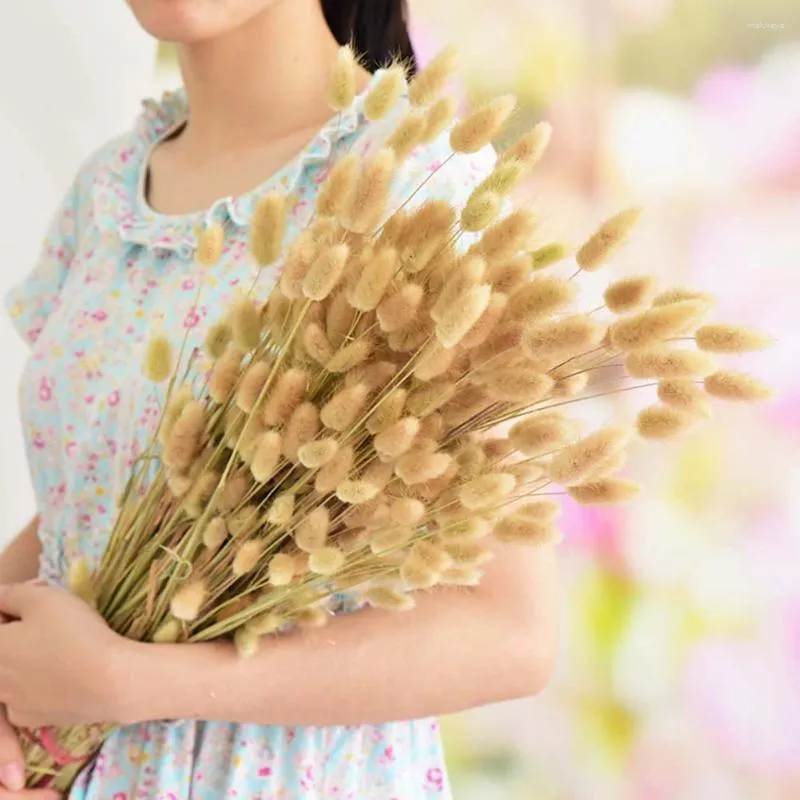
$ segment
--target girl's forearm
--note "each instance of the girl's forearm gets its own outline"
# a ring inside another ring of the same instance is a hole
[[[552,669],[556,607],[552,550],[542,550],[533,556],[526,577],[529,589],[510,578],[510,595],[500,586],[467,590],[442,590],[421,596],[415,609],[405,613],[368,610],[334,619],[327,627],[268,638],[257,655],[247,660],[238,659],[229,645],[133,645],[126,660],[133,683],[122,714],[127,722],[187,718],[295,726],[375,723],[445,714],[487,703],[538,693]]]
[[[31,521],[3,551],[0,555],[0,585],[26,582],[37,577],[39,569],[39,559],[41,551],[41,544],[38,537],[39,518],[37,514]]]

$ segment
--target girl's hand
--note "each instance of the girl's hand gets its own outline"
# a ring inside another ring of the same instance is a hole
[[[110,630],[100,616],[80,599],[63,591],[41,584],[29,583],[0,587],[0,613],[13,620],[0,626],[0,704],[5,704],[9,720],[17,727],[64,726],[87,723],[118,722],[116,709],[124,698],[124,668],[128,642]]]

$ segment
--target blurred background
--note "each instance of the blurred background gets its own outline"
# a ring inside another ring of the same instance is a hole
[[[562,551],[564,612],[561,661],[555,681],[535,700],[482,709],[444,721],[457,800],[792,800],[800,797],[800,372],[795,367],[800,339],[800,4],[787,0],[411,0],[414,38],[423,62],[445,44],[456,43],[465,54],[464,97],[514,91],[522,101],[519,128],[544,117],[555,125],[554,145],[522,194],[538,206],[552,236],[580,243],[604,216],[628,204],[645,205],[642,227],[614,266],[614,275],[654,271],[668,284],[691,283],[719,295],[719,318],[749,323],[774,335],[777,348],[743,363],[780,390],[777,402],[755,409],[719,408],[714,423],[667,449],[641,448],[628,472],[648,486],[643,498],[624,510],[600,511],[568,507]],[[139,97],[177,83],[174,64],[138,32],[119,1],[83,0],[79,25],[58,0],[37,0],[36,13],[17,4],[3,12],[15,21],[2,27],[0,121],[4,216],[11,233],[0,281],[3,290],[30,268],[47,217],[81,159],[95,146],[129,124]],[[0,540],[10,536],[33,511],[19,434],[9,426],[0,453]],[[6,320],[1,320],[0,346],[10,368],[0,388],[0,410],[10,419],[16,405],[15,378],[25,354]]]

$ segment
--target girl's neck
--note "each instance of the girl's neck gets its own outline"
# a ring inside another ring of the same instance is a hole
[[[181,70],[191,109],[190,121],[181,135],[184,154],[201,162],[223,150],[245,150],[294,135],[299,131],[319,127],[330,115],[326,101],[328,75],[338,46],[327,26],[318,0],[277,0],[272,5],[243,26],[217,39],[182,46],[179,51]]]

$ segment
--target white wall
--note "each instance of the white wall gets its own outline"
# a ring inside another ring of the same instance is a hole
[[[0,15],[0,207],[2,223],[3,257],[0,269],[0,293],[4,291],[29,271],[38,253],[41,238],[51,214],[82,160],[103,142],[128,127],[137,113],[139,100],[153,91],[155,45],[140,31],[123,0],[30,0],[4,3]],[[0,320],[0,346],[7,378],[0,382],[0,414],[5,422],[0,454],[0,547],[32,514],[34,508],[17,417],[17,383],[27,350],[3,314]]]

